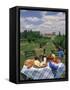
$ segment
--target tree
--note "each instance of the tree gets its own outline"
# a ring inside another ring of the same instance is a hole
[[[64,50],[65,46],[65,36],[56,36],[53,41],[53,42],[57,48],[58,46],[59,48],[59,46],[63,48]]]
[[[59,30],[59,36],[61,36],[61,32]]]

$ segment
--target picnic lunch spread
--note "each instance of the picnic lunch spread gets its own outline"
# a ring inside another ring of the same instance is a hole
[[[49,79],[56,78],[60,78],[63,73],[64,73],[65,69],[65,67],[63,63],[57,61],[59,61],[59,58],[56,58],[56,57],[53,53],[51,57],[50,56],[47,58],[45,57],[43,57],[43,61],[40,62],[37,58],[36,60],[34,59],[27,59],[25,62],[21,71],[21,73],[25,75],[29,78],[34,79]],[[55,72],[56,73],[53,72],[54,70]],[[46,60],[48,59],[49,61]],[[50,60],[51,59],[53,60]],[[58,73],[58,74],[57,75],[57,73]]]

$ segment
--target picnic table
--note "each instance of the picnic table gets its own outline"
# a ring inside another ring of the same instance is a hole
[[[58,68],[57,70],[53,70],[57,72],[53,73],[53,71],[51,67],[50,68],[50,64],[49,62],[47,66],[42,68],[38,68],[32,67],[28,69],[27,66],[23,65],[23,68],[21,69],[21,73],[26,76],[26,77],[34,80],[43,79],[50,79],[57,78],[61,78],[61,75],[65,73],[65,65],[62,63],[57,64]],[[55,66],[57,65],[53,64],[52,63],[52,67],[54,65]]]
[[[21,73],[25,75],[29,78],[30,78],[34,80],[43,79],[50,79],[54,78],[54,76],[50,68],[47,66],[43,68],[36,68],[32,67],[28,69],[28,68],[24,65],[21,71]]]

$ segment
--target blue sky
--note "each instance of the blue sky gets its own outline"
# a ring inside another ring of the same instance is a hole
[[[20,11],[21,15],[20,13],[21,17],[34,17],[34,16],[39,18],[43,17],[42,16],[41,12],[45,12],[43,11],[39,11],[27,10],[22,10]],[[47,14],[45,15],[55,15],[59,12],[49,11],[47,12],[46,10]]]
[[[40,13],[40,11],[31,11],[33,10],[25,11],[22,10],[20,11],[21,15],[20,13],[21,17],[35,17],[33,16],[40,18],[42,17]]]
[[[29,29],[27,30],[32,29],[34,31],[39,31],[44,34],[45,33],[49,33],[56,32],[58,35],[59,30],[62,34],[65,34],[65,13],[60,12],[46,11],[39,11],[25,10],[20,10],[20,30],[22,33],[25,29]]]

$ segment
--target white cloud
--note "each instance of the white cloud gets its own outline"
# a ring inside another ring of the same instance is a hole
[[[27,10],[20,10],[20,12],[21,14],[27,12]]]
[[[49,12],[46,11],[44,11],[40,13],[43,17]]]
[[[27,20],[29,19],[26,17],[20,17],[20,29],[22,33],[25,29],[33,29],[37,27],[32,23],[29,23]],[[30,18],[29,20],[31,20]],[[35,18],[34,17],[34,19],[35,19]]]
[[[60,31],[63,35],[65,32],[65,14],[61,13],[62,14],[58,13],[57,15],[46,15],[43,17],[42,18],[43,23],[39,25],[39,29],[43,31],[40,32],[44,33],[48,32],[51,33],[49,32],[54,32],[58,33]]]
[[[42,17],[41,18],[35,17],[25,17],[27,18],[21,17],[20,21],[21,27],[21,31],[23,31],[26,27],[26,29],[30,29],[38,31],[40,30],[41,33],[49,33],[54,32],[58,33],[59,31],[63,34],[65,34],[65,14],[60,12],[59,12],[55,15],[47,15],[47,12],[42,12]],[[41,24],[36,25],[38,24],[34,24],[34,22],[39,23],[37,22],[41,22]],[[31,22],[33,23],[28,23]]]
[[[25,19],[29,21],[36,22],[40,20],[40,19],[36,17],[28,17]]]

